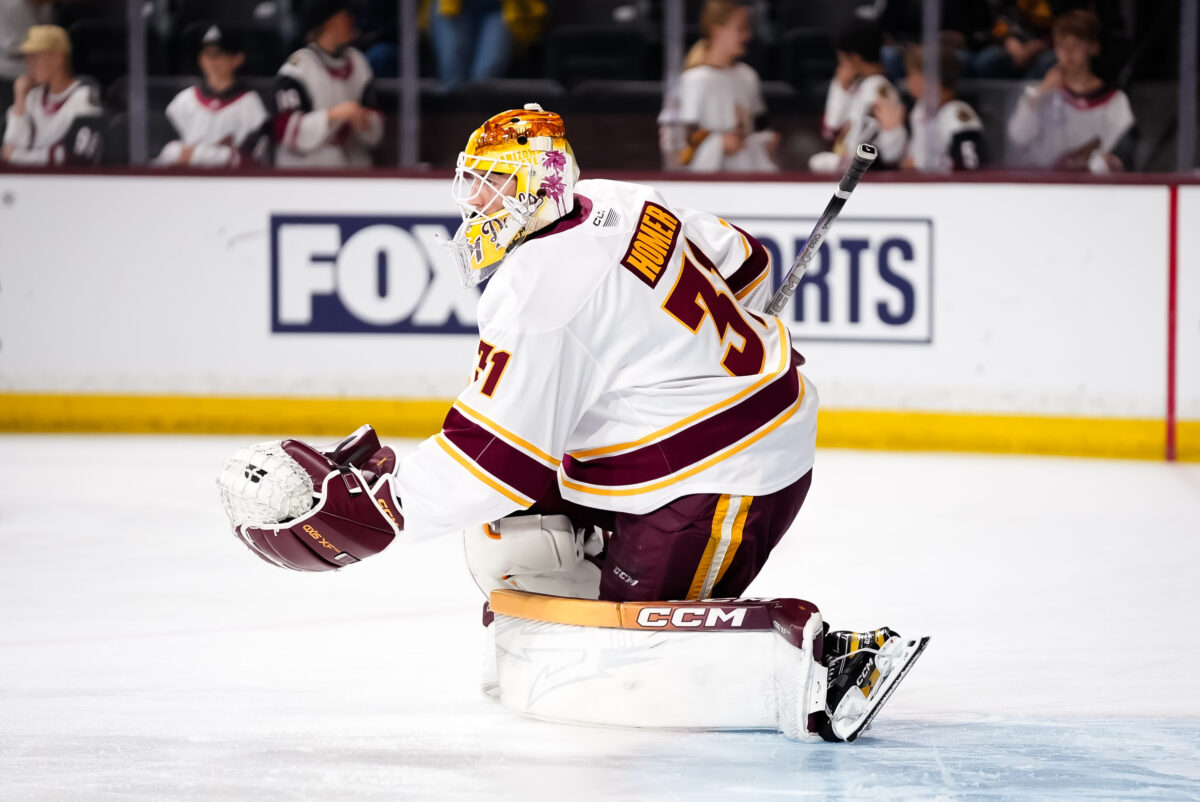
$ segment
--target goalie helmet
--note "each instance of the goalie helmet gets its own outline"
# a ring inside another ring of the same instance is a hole
[[[493,274],[507,254],[524,238],[571,212],[574,206],[573,186],[578,177],[578,168],[560,115],[543,110],[539,104],[530,103],[520,110],[511,110],[495,115],[473,132],[458,158],[452,193],[463,221],[449,246],[466,287],[474,286]]]

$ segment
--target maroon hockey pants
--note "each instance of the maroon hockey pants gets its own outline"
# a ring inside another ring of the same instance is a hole
[[[769,495],[753,497],[724,494],[699,494],[684,496],[652,512],[638,515],[593,509],[562,500],[556,482],[529,512],[567,515],[577,525],[595,525],[612,533],[601,562],[600,599],[610,601],[652,601],[739,597],[761,570],[770,553],[793,522],[806,498],[811,482],[811,470],[794,483]]]

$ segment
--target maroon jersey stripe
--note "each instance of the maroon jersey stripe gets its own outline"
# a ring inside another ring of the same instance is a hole
[[[574,480],[594,485],[609,487],[638,484],[663,478],[693,465],[749,436],[772,421],[795,403],[801,391],[798,368],[801,363],[793,350],[790,368],[774,381],[753,395],[713,416],[658,441],[622,454],[585,461],[565,456],[562,466],[565,475]]]
[[[442,434],[455,446],[482,470],[530,499],[539,499],[556,479],[556,472],[452,408],[443,423]]]
[[[740,292],[751,283],[769,267],[769,255],[762,243],[734,224],[733,228],[745,237],[750,246],[750,255],[736,271],[726,280],[731,291],[735,294]]]

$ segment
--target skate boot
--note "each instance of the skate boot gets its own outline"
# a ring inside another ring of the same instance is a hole
[[[888,627],[868,632],[835,631],[827,633],[824,640],[824,664],[830,673],[826,700],[826,720],[821,724],[820,733],[826,741],[854,741],[867,727],[928,643],[929,638],[904,639]]]

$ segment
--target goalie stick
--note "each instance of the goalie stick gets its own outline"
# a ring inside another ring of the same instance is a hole
[[[792,297],[809,264],[819,250],[822,241],[861,178],[877,158],[878,152],[874,146],[864,143],[859,145],[852,161],[841,178],[838,188],[822,213],[780,287],[762,311],[777,316]]]

